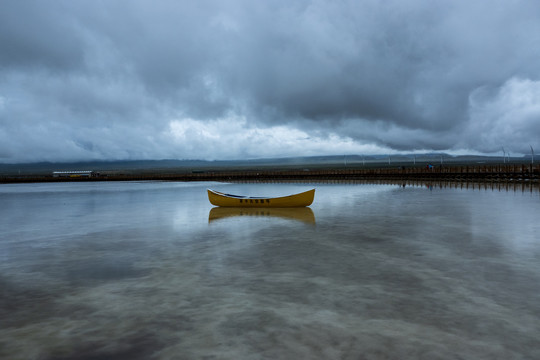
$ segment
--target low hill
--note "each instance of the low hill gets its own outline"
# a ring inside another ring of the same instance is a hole
[[[468,165],[503,163],[503,157],[477,156],[468,155],[462,156],[454,156],[442,153],[427,153],[425,154],[374,155],[365,156],[355,155],[321,156],[257,159],[208,161],[204,160],[176,160],[172,159],[158,160],[108,161],[57,163],[46,162],[21,164],[0,164],[0,175],[48,175],[55,171],[89,170],[106,173],[138,173],[165,172],[181,173],[214,170],[280,169],[300,169],[309,168],[313,169],[344,168],[383,168],[400,166],[405,167],[417,167],[429,164]],[[530,163],[530,157],[514,157],[504,161],[513,163]]]

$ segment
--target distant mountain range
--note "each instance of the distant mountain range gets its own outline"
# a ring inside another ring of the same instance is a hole
[[[187,172],[203,170],[244,169],[273,167],[289,169],[311,167],[334,167],[338,168],[349,167],[359,168],[357,167],[418,166],[429,163],[436,164],[460,164],[503,163],[503,156],[480,156],[472,155],[454,156],[443,153],[427,153],[423,154],[375,155],[344,155],[278,158],[210,161],[202,160],[176,160],[172,159],[158,160],[95,161],[58,163],[48,162],[16,164],[0,164],[0,175],[29,174],[49,174],[55,171],[88,170],[106,172],[133,172],[170,171]],[[506,158],[505,162],[518,163],[530,163],[530,156]]]

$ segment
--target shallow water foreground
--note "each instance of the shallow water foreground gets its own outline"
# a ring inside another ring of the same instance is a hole
[[[0,187],[0,358],[12,359],[319,359],[539,359],[540,355],[540,250],[539,229],[540,195],[535,192],[448,189],[383,185],[294,184],[248,184],[137,182],[122,183],[19,184]],[[234,210],[227,212],[213,210],[206,197],[206,187],[230,193],[273,196],[286,195],[316,187],[316,195],[311,210],[284,212]]]

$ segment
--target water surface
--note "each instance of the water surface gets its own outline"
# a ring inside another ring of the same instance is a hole
[[[360,359],[540,359],[540,241],[538,237],[539,192],[452,189],[383,185],[325,184],[240,184],[153,182],[101,183],[16,184],[0,186],[0,359],[288,359],[313,358]],[[206,188],[245,195],[282,196],[316,187],[315,201],[309,210],[283,212],[266,210],[220,212],[212,209],[206,197]]]

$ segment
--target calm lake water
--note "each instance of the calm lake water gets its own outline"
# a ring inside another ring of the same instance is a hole
[[[344,184],[239,184],[154,182],[102,183],[0,184],[0,359],[77,359],[529,359],[540,359],[540,196],[538,191],[472,190],[416,186]],[[234,194],[277,196],[317,188],[312,207],[295,211],[249,210],[213,211],[205,193],[208,187]]]

